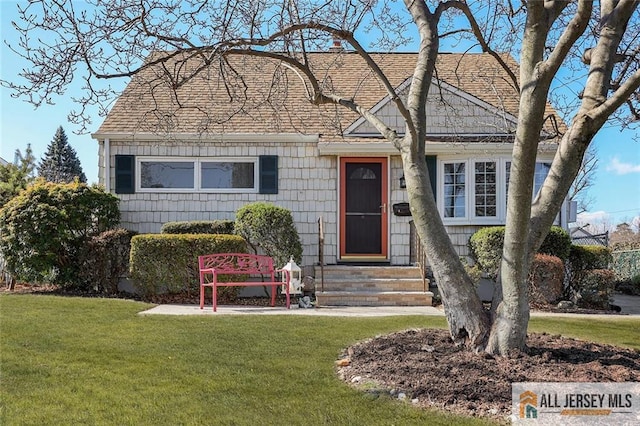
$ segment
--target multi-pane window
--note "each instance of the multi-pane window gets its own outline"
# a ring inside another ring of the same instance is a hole
[[[506,213],[506,202],[509,189],[509,181],[512,162],[508,157],[499,159],[468,159],[464,160],[444,159],[439,163],[438,194],[437,201],[443,217],[448,223],[463,223],[496,224],[503,223]],[[534,196],[538,193],[549,172],[551,163],[540,162],[536,164],[534,180]]]
[[[475,193],[474,197],[475,217],[497,217],[497,163],[493,161],[486,162],[476,162],[474,167]]]
[[[449,218],[462,218],[466,216],[466,162],[452,162],[450,163],[444,163],[444,217]]]
[[[211,158],[201,159],[182,159],[176,160],[172,159],[140,158],[139,163],[139,190],[144,191],[205,191],[216,192],[220,191],[239,192],[252,192],[257,191],[257,158],[224,159]]]
[[[551,167],[551,163],[546,162],[542,163],[536,163],[534,175],[534,182],[533,197],[535,198],[540,190],[548,174]],[[505,170],[506,192],[508,197],[509,184],[510,178],[511,162],[507,161],[505,164]],[[505,201],[507,198],[505,196]]]
[[[549,172],[551,167],[551,163],[536,163],[536,167],[534,175],[534,198],[538,194]]]

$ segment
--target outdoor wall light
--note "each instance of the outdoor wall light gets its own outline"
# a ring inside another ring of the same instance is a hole
[[[406,188],[406,182],[404,174],[399,178],[400,186],[400,188]]]

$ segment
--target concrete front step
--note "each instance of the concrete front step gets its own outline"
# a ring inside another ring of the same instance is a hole
[[[325,280],[329,280],[344,279],[377,278],[381,279],[386,278],[418,278],[421,276],[418,268],[414,266],[362,266],[340,265],[326,265],[323,269]],[[315,266],[315,277],[321,277],[321,270],[319,266]]]
[[[323,275],[320,268],[316,267],[315,293],[318,306],[431,306],[433,293],[428,292],[428,280],[425,284],[420,275],[420,270],[414,266],[366,266],[344,265],[330,265],[323,268]]]
[[[420,291],[323,291],[325,292],[315,291],[317,306],[432,306],[432,301],[433,293]]]
[[[408,278],[386,278],[352,277],[341,279],[332,278],[325,278],[324,284],[316,280],[316,289],[322,291],[412,291],[416,292],[428,290],[428,283],[423,283],[422,279]]]

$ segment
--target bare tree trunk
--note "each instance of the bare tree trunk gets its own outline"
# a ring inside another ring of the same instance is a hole
[[[546,33],[540,24],[546,15],[543,7],[530,7],[523,42],[520,75],[521,89],[520,108],[511,164],[503,254],[497,285],[501,287],[501,300],[493,300],[494,306],[491,331],[486,349],[489,353],[506,355],[513,350],[521,350],[525,348],[527,333],[527,327],[530,315],[527,278],[532,256],[528,244],[529,224],[537,151],[547,98],[549,82],[543,79],[539,69],[544,53]]]
[[[442,223],[440,215],[431,213],[437,210],[430,183],[424,156],[416,156],[404,151],[402,155],[405,176],[413,220],[423,245],[440,291],[452,339],[458,344],[464,344],[476,351],[484,350],[489,329],[488,317],[474,286],[458,256]]]
[[[432,14],[424,2],[404,1],[418,27],[420,35],[420,45],[417,62],[407,100],[408,109],[414,124],[413,128],[407,127],[406,136],[395,143],[401,154],[410,207],[415,226],[440,290],[451,335],[456,344],[464,344],[476,351],[484,349],[488,330],[488,317],[473,284],[455,250],[440,216],[431,187],[425,156],[426,122],[426,101],[432,79],[439,48],[438,23],[440,15],[448,5],[441,3]]]

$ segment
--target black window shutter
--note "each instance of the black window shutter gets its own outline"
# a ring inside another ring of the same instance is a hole
[[[260,174],[259,191],[262,194],[278,194],[278,156],[274,155],[264,155],[259,157],[259,176]]]
[[[427,167],[428,167],[429,177],[431,184],[432,189],[435,199],[437,199],[437,156],[426,155],[426,159]]]
[[[131,194],[135,192],[135,156],[131,155],[115,155],[115,192],[121,194]]]

